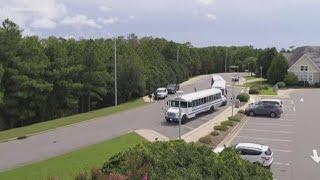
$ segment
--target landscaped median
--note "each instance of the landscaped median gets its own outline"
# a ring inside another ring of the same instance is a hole
[[[143,98],[139,98],[139,99],[124,103],[117,106],[109,107],[89,112],[70,116],[44,122],[18,128],[2,131],[0,133],[0,142],[3,141],[10,140],[8,139],[24,138],[27,136],[34,134],[39,133],[61,127],[89,120],[114,114],[120,112],[138,107],[139,107],[146,104],[142,99]]]
[[[145,139],[135,133],[130,133],[113,139],[87,147],[59,156],[46,160],[7,171],[0,173],[0,179],[6,180],[7,179],[15,179],[34,180],[59,179],[63,180],[70,179],[74,179],[81,172],[90,172],[91,169],[95,167],[97,168],[101,168],[104,162],[114,155],[127,150],[134,147],[138,144],[145,142]]]
[[[239,127],[241,127],[244,122],[245,115],[243,110],[239,110],[237,114],[233,116],[228,117],[228,119],[223,121],[218,125],[214,126],[211,133],[199,139],[199,144],[205,145],[212,148],[215,148],[224,141],[227,136],[234,133]]]

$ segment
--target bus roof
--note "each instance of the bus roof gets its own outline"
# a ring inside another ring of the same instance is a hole
[[[216,94],[221,93],[221,90],[219,89],[213,88],[211,89],[202,90],[200,91],[191,93],[182,95],[181,98],[182,101],[186,101],[188,102],[198,99],[212,95]]]

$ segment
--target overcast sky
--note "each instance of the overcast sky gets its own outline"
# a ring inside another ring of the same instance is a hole
[[[283,47],[307,45],[320,45],[320,0],[314,0],[89,0],[0,0],[0,21],[8,18],[20,25],[24,30],[24,35],[38,35],[42,37],[53,35],[64,37],[86,38],[109,37],[134,33],[140,36],[148,36],[161,37],[180,42],[190,42],[196,46],[227,45],[252,45],[256,47],[270,47],[275,46],[279,48]]]

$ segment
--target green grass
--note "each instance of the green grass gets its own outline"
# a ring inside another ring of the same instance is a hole
[[[110,107],[97,110],[85,113],[70,116],[57,119],[31,125],[19,128],[10,129],[10,130],[1,131],[0,134],[0,141],[6,140],[12,138],[23,136],[25,135],[37,133],[56,128],[76,123],[92,119],[109,115],[117,113],[126,110],[141,106],[145,104],[145,103],[142,98],[135,100],[125,103],[121,104],[116,107]]]
[[[249,80],[260,79],[255,76],[246,76],[244,78],[247,80]]]
[[[268,87],[268,89],[262,89],[260,90],[260,94],[258,95],[276,95],[278,94],[274,92],[273,89],[272,85],[268,84],[266,79],[260,79],[260,78],[252,82],[245,83],[244,86],[245,87],[251,87],[263,85],[267,85]]]
[[[0,179],[7,180],[15,180],[19,179],[28,180],[48,179],[48,177],[56,177],[62,180],[69,179],[73,179],[79,172],[84,171],[90,171],[94,167],[98,168],[102,167],[103,163],[109,159],[112,156],[119,152],[127,150],[132,147],[136,145],[145,141],[142,137],[135,133],[130,133],[125,135],[100,143],[59,156],[46,160],[36,163],[28,165],[15,169],[0,173]]]

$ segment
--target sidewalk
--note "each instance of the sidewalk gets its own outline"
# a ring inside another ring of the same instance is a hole
[[[149,129],[139,129],[134,131],[136,132],[136,133],[143,137],[150,142],[161,141],[167,141],[171,140],[167,137],[153,130]]]

